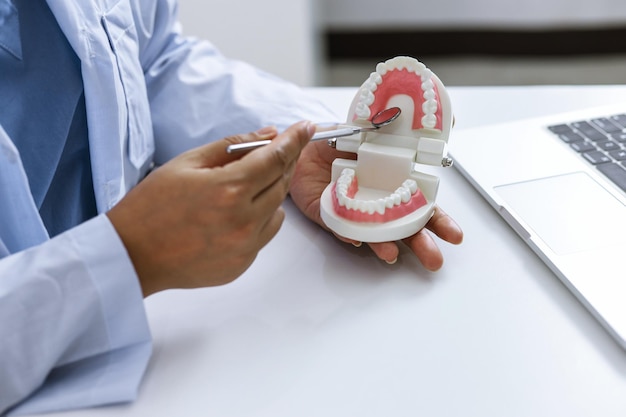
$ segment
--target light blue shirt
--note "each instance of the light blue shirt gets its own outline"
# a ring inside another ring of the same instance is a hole
[[[6,130],[0,125],[0,413],[24,414],[133,401],[151,353],[151,340],[139,284],[123,244],[104,213],[117,203],[155,164],[161,164],[185,150],[219,138],[273,124],[282,129],[300,119],[319,121],[337,120],[335,115],[296,87],[240,62],[225,59],[211,44],[183,37],[176,21],[176,0],[103,0],[83,1],[47,0],[48,5],[80,62],[87,116],[93,185],[98,216],[50,239],[31,191],[22,157]],[[2,28],[19,22],[15,9],[7,0],[0,0],[0,47],[9,53],[19,45],[5,34]]]

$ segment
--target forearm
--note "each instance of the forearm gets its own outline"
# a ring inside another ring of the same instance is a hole
[[[123,247],[105,216],[100,216],[43,244],[0,260],[0,413],[29,396],[43,384],[44,388],[28,400],[23,406],[34,410],[47,411],[45,407],[38,410],[36,404],[53,404],[45,388],[50,372],[60,367],[81,363],[89,368],[89,360],[126,347],[149,342],[150,338],[140,291],[134,272]],[[75,396],[75,393],[63,392],[64,381],[55,380],[58,392],[52,393],[59,404],[63,404],[63,395]],[[91,400],[97,403],[97,395]],[[73,407],[70,402],[65,407]]]

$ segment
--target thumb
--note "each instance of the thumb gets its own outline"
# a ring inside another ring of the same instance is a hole
[[[244,134],[234,135],[206,145],[201,146],[191,151],[191,158],[195,165],[200,168],[208,168],[226,165],[246,155],[246,152],[241,152],[227,153],[227,147],[233,144],[274,139],[278,133],[276,127],[270,126],[254,132]]]

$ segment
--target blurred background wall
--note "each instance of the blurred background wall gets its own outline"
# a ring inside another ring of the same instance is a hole
[[[249,0],[179,0],[179,14],[184,33],[209,40],[214,44],[227,56],[249,62],[262,69],[304,86],[315,85],[320,60],[316,59],[319,43],[316,35],[320,32],[316,26],[319,21],[315,2],[311,0],[265,0],[261,1]]]
[[[237,2],[218,0],[180,0],[181,20],[187,33],[209,39],[230,57],[242,59],[301,85],[360,85],[379,62],[395,55],[412,55],[433,69],[447,85],[602,84],[626,83],[626,0],[440,0],[434,1],[408,0],[269,0],[262,2],[243,0]]]

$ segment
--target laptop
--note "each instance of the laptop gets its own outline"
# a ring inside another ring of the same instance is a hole
[[[455,166],[519,235],[593,314],[622,347],[626,350],[626,105],[592,109],[456,131],[451,152]]]

